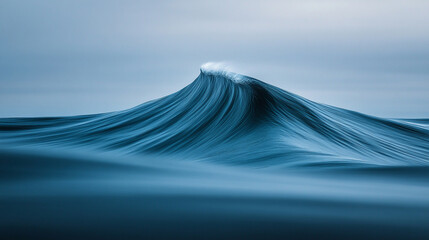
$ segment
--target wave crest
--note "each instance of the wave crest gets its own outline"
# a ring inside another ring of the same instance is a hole
[[[339,166],[364,164],[379,165],[427,165],[429,161],[429,131],[425,122],[415,122],[377,118],[355,112],[316,103],[250,77],[231,72],[219,64],[208,63],[202,66],[200,75],[187,87],[169,96],[149,102],[128,110],[95,115],[55,118],[0,119],[0,143],[24,145],[39,144],[78,147],[83,146],[132,154],[138,154],[147,152],[161,154],[176,154],[193,159],[203,159],[231,164],[255,164],[261,166],[316,166],[331,164]]]

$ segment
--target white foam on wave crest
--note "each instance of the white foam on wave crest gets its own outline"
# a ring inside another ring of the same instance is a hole
[[[234,81],[239,82],[243,81],[245,79],[243,75],[236,73],[232,71],[230,66],[223,62],[208,62],[200,66],[200,71],[205,74],[214,75],[218,75],[226,77]]]

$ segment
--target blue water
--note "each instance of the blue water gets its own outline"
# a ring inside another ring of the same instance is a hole
[[[429,237],[429,119],[385,119],[314,102],[253,78],[205,65],[201,68],[200,75],[185,88],[171,95],[122,111],[82,116],[41,118],[0,118],[0,235],[9,238],[133,238],[262,238],[305,238],[309,237],[344,238],[418,238]]]

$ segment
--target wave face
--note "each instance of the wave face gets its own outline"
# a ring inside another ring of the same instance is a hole
[[[83,116],[44,118],[8,118],[0,119],[0,144],[25,145],[58,146],[72,148],[90,148],[95,150],[110,151],[137,155],[143,153],[180,156],[187,158],[237,165],[247,164],[264,167],[329,166],[355,166],[370,165],[395,166],[429,165],[429,120],[410,120],[384,119],[326,105],[316,103],[253,78],[218,69],[203,67],[199,76],[190,85],[175,93],[160,99],[148,102],[128,110],[116,112]]]
[[[402,120],[378,118],[313,102],[250,77],[240,75],[210,66],[204,66],[195,81],[178,92],[124,111],[82,116],[47,118],[0,118],[0,239],[265,239],[428,239],[429,231],[429,123],[427,119]]]

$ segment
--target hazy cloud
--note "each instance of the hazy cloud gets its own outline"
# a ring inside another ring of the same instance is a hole
[[[237,70],[314,100],[377,115],[395,117],[429,117],[429,46],[429,24],[429,1],[243,1],[101,1],[65,0],[16,1],[7,0],[0,2],[0,114],[4,116],[25,115],[67,115],[118,110],[136,105],[142,102],[174,92],[187,84],[197,76],[199,64],[210,61],[228,61]]]

